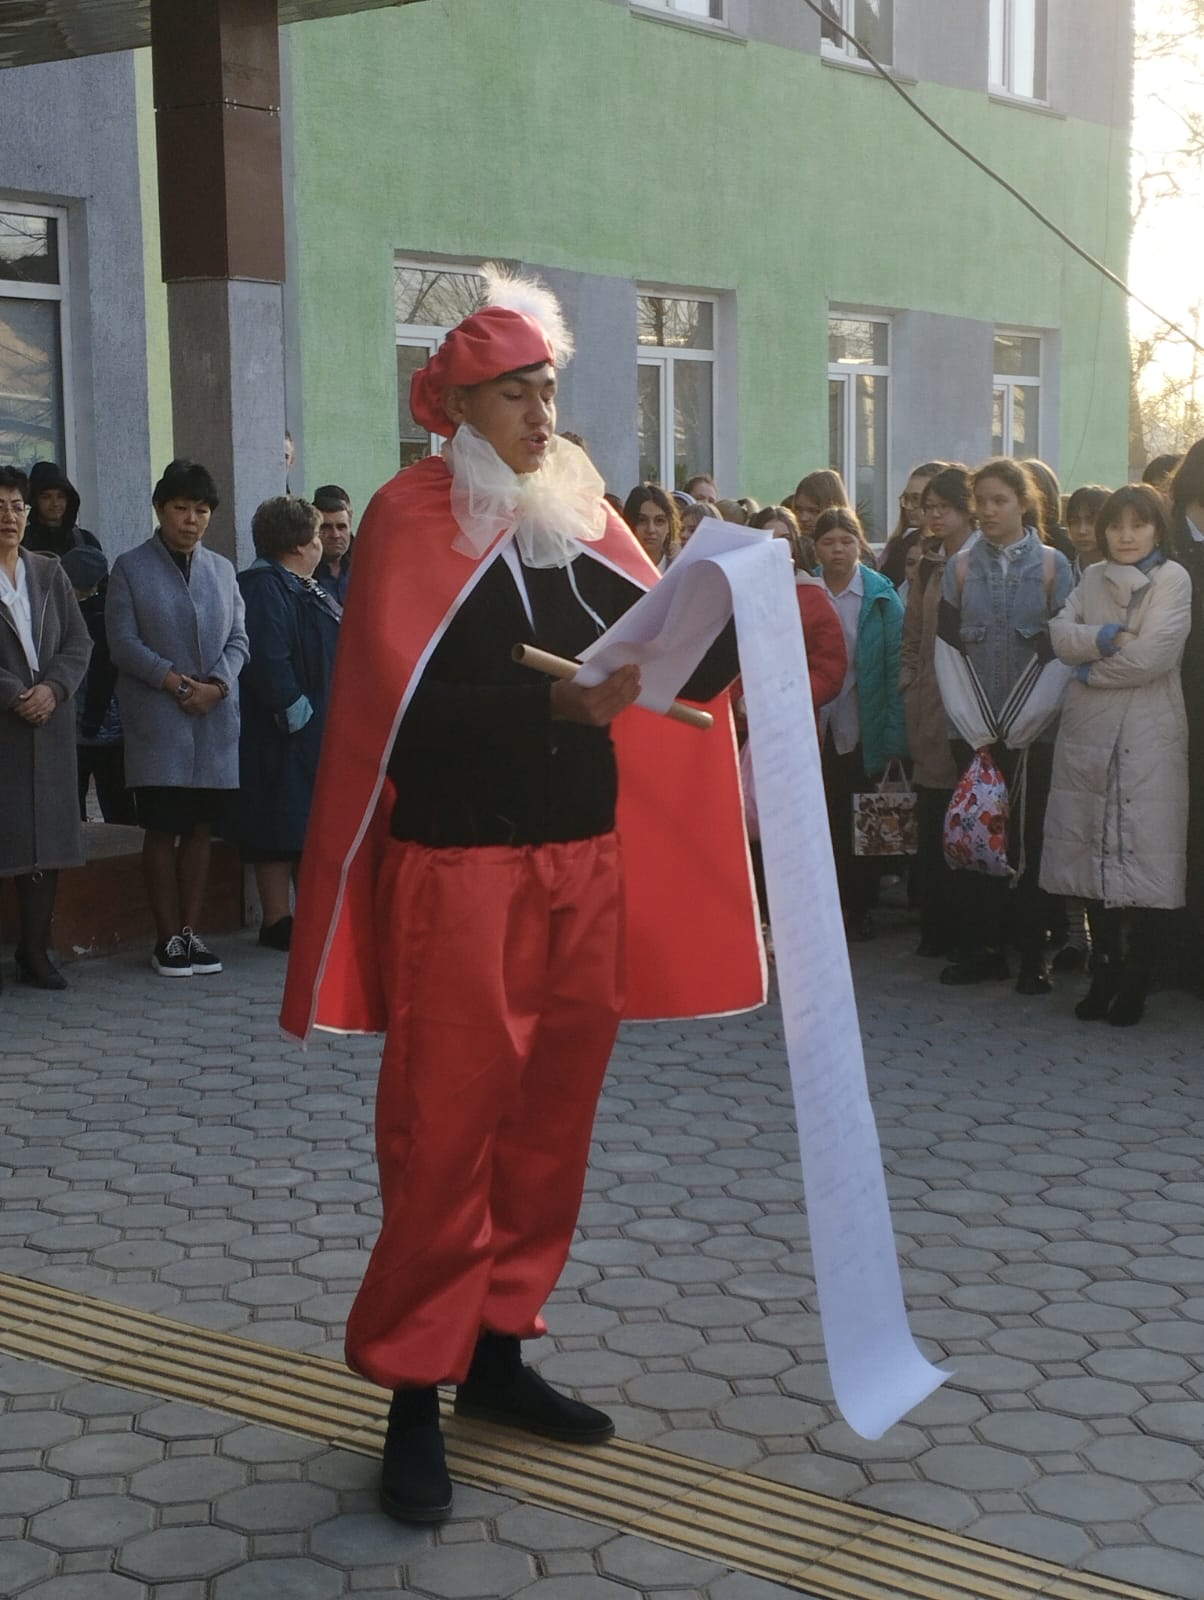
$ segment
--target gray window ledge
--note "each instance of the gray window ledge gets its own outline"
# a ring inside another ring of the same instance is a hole
[[[836,70],[847,71],[881,80],[881,76],[871,64],[835,51],[826,51],[821,48],[820,59],[827,66]],[[919,81],[915,76],[898,71],[887,63],[882,63],[893,79],[904,86],[916,86]]]
[[[742,45],[748,44],[746,38],[733,32],[727,24],[719,22],[710,22],[684,14],[641,6],[633,0],[628,12],[635,20],[665,25],[731,44]]]
[[[991,103],[1063,121],[1068,120],[1066,113],[1055,108],[1047,102],[1017,95],[1001,89],[990,89],[987,94]]]

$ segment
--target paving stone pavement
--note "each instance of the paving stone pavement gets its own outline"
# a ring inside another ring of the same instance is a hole
[[[835,1414],[823,1358],[779,1016],[775,1006],[743,1018],[624,1028],[603,1096],[578,1240],[532,1357],[546,1376],[613,1410],[621,1435],[1195,1600],[1204,1600],[1204,1069],[1198,1003],[1159,994],[1135,1031],[1074,1021],[1075,980],[1045,999],[1021,999],[1003,984],[948,991],[911,952],[914,930],[898,925],[854,956],[865,1046],[913,1328],[927,1354],[957,1368],[950,1382],[877,1443],[859,1440]],[[0,1002],[0,1270],[296,1350],[339,1358],[342,1324],[378,1223],[371,1125],[377,1042],[342,1039],[300,1050],[276,1029],[282,961],[244,936],[226,943],[227,972],[169,986],[147,971],[142,954],[73,966],[64,996],[6,987]],[[103,1496],[141,1567],[88,1578],[80,1599],[233,1600],[270,1576],[282,1597],[371,1590],[374,1540],[409,1540],[370,1512],[369,1464],[333,1453],[354,1481],[328,1484],[290,1457],[285,1479],[307,1485],[287,1528],[247,1526],[218,1512],[275,1479],[271,1459],[236,1466],[210,1416],[192,1435],[164,1436],[145,1426],[146,1396],[94,1416],[68,1403],[79,1382],[58,1374],[59,1388],[10,1395],[0,1447],[0,1591],[72,1600],[71,1563],[90,1560],[86,1498]],[[531,1593],[545,1600],[585,1600],[637,1590],[755,1600],[779,1591],[737,1574],[653,1577],[588,1552],[614,1545],[553,1546],[553,1514],[506,1504],[481,1513],[476,1491],[462,1491],[459,1519],[413,1561],[499,1542],[527,1563],[490,1590],[460,1575],[428,1583],[397,1541],[381,1567],[432,1595]],[[208,1476],[177,1485],[172,1455],[204,1454]],[[227,1563],[221,1575],[179,1574],[184,1552]],[[318,1528],[335,1526],[343,1565],[313,1546]],[[62,1551],[53,1590],[42,1586],[49,1547]],[[184,1539],[212,1514],[222,1533]]]
[[[350,1593],[358,1600],[381,1600],[402,1592],[437,1600],[522,1596],[527,1600],[622,1600],[652,1592],[666,1600],[800,1600],[797,1592],[578,1518],[526,1506],[507,1496],[459,1486],[453,1519],[438,1529],[403,1528],[378,1513],[375,1461],[206,1409],[90,1381],[35,1361],[0,1358],[0,1594],[25,1600],[333,1600]]]

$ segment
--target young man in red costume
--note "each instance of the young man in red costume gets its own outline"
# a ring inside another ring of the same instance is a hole
[[[582,451],[555,435],[556,372],[572,345],[547,291],[493,275],[490,304],[461,323],[412,382],[411,409],[421,425],[454,438],[441,454],[400,473],[375,496],[361,525],[297,906],[283,1025],[303,1038],[313,1026],[387,1032],[377,1099],[377,1147],[384,1211],[382,1229],[346,1330],[349,1366],[393,1391],[383,1465],[382,1506],[400,1521],[439,1521],[451,1510],[436,1384],[456,1382],[456,1412],[581,1444],[609,1439],[614,1425],[602,1412],[558,1393],[521,1362],[520,1341],[545,1331],[539,1313],[565,1262],[579,1206],[597,1097],[621,1015],[686,1015],[751,1007],[764,995],[729,721],[703,734],[636,710],[609,728],[639,693],[638,669],[626,666],[592,689],[546,678],[512,661],[512,646],[523,641],[574,657],[658,578],[630,531],[602,500],[602,482]],[[716,696],[737,670],[731,633],[721,637],[684,691],[695,699]]]

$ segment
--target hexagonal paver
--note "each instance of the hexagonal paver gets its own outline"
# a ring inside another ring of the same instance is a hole
[[[245,1471],[238,1463],[218,1457],[190,1455],[162,1461],[134,1473],[129,1480],[131,1493],[154,1504],[188,1504],[210,1500],[219,1495],[237,1488],[245,1482]]]
[[[222,1437],[219,1448],[222,1455],[252,1463],[302,1461],[322,1453],[327,1448],[322,1442],[253,1425],[239,1427]]]
[[[932,1481],[973,1493],[993,1490],[1018,1489],[1030,1483],[1036,1474],[1035,1464],[1016,1452],[979,1444],[968,1443],[938,1446],[916,1457],[916,1466]]]
[[[1029,1497],[1039,1510],[1064,1520],[1088,1523],[1126,1522],[1138,1521],[1154,1504],[1149,1495],[1134,1484],[1094,1473],[1060,1473],[1048,1477],[1029,1487]]]
[[[0,1441],[6,1451],[40,1450],[76,1437],[82,1430],[83,1420],[60,1411],[47,1411],[10,1412],[0,1424]]]
[[[11,1597],[29,1585],[49,1576],[55,1561],[55,1552],[40,1545],[16,1538],[0,1540],[0,1592]]]
[[[249,1532],[281,1532],[306,1529],[333,1516],[337,1510],[337,1496],[329,1489],[313,1484],[285,1482],[256,1484],[222,1495],[213,1506],[213,1520]]]
[[[792,1361],[790,1354],[779,1347],[758,1344],[750,1340],[725,1342],[721,1341],[706,1344],[692,1355],[689,1364],[698,1370],[725,1378],[749,1378],[775,1376],[786,1372]],[[789,1388],[789,1373],[783,1379],[784,1385]]]
[[[406,1527],[375,1511],[371,1513],[341,1515],[314,1527],[308,1540],[311,1553],[329,1562],[350,1568],[378,1568],[395,1567],[430,1546],[435,1538],[433,1530],[420,1527]],[[461,1515],[466,1497],[465,1491],[457,1489],[455,1512]],[[373,1462],[373,1484],[379,1475],[379,1466]]]
[[[56,1470],[76,1476],[102,1475],[107,1476],[124,1475],[159,1459],[164,1451],[160,1441],[125,1432],[101,1432],[86,1435],[51,1450],[47,1457],[47,1464]]]
[[[34,1470],[13,1470],[0,1473],[0,1517],[21,1517],[30,1516],[65,1499],[70,1491],[70,1483],[66,1478],[46,1471]]]
[[[1139,1391],[1126,1384],[1098,1378],[1079,1377],[1052,1379],[1038,1385],[1032,1391],[1033,1400],[1042,1407],[1080,1417],[1089,1418],[1101,1416],[1130,1416],[1141,1405],[1142,1397]]]
[[[615,1537],[613,1528],[535,1506],[522,1506],[505,1512],[496,1519],[495,1526],[498,1539],[530,1551],[570,1550],[589,1551]]]
[[[147,1592],[143,1585],[127,1577],[108,1572],[86,1572],[69,1576],[60,1575],[23,1592],[20,1600],[146,1600]]]
[[[152,1508],[127,1497],[98,1494],[64,1502],[32,1518],[30,1526],[31,1535],[54,1549],[65,1551],[99,1549],[117,1545],[138,1534],[148,1532],[153,1525],[154,1515]]]
[[[982,1419],[976,1426],[976,1430],[987,1442],[1035,1456],[1045,1453],[1078,1451],[1093,1437],[1091,1428],[1077,1419],[1027,1408],[1019,1411],[994,1413]]]
[[[1026,1512],[989,1514],[974,1523],[974,1536],[1062,1565],[1075,1565],[1091,1552],[1094,1543],[1085,1531],[1073,1524]]]
[[[1141,1434],[1125,1434],[1096,1440],[1083,1451],[1084,1457],[1098,1472],[1143,1483],[1177,1484],[1190,1482],[1200,1471],[1200,1457],[1197,1451],[1186,1445]]]
[[[1143,1407],[1137,1414],[1138,1423],[1149,1431],[1169,1438],[1197,1443],[1204,1443],[1204,1402],[1160,1402]]]
[[[142,1536],[126,1543],[119,1552],[118,1564],[125,1572],[153,1583],[201,1579],[214,1576],[246,1558],[246,1541],[230,1531],[221,1528],[184,1526],[163,1529]]]
[[[629,1401],[637,1405],[644,1405],[662,1411],[691,1410],[710,1411],[732,1396],[731,1386],[722,1379],[699,1373],[661,1373],[657,1372],[635,1377],[624,1386]]]
[[[532,1556],[507,1546],[480,1545],[442,1546],[418,1556],[407,1565],[407,1580],[409,1588],[426,1591],[445,1600],[464,1600],[513,1594],[530,1584],[537,1575]]]
[[[1154,1540],[1162,1545],[1204,1557],[1204,1519],[1196,1505],[1161,1506],[1143,1518],[1143,1524]]]
[[[299,1558],[257,1559],[236,1570],[224,1573],[213,1584],[214,1600],[278,1600],[333,1600],[343,1593],[343,1575],[333,1568],[308,1559]]]
[[[99,1382],[76,1383],[63,1397],[61,1404],[64,1411],[86,1417],[103,1417],[121,1415],[134,1415],[154,1403],[146,1394]]]
[[[723,1567],[717,1564],[637,1537],[623,1535],[601,1546],[597,1554],[599,1565],[605,1573],[626,1581],[644,1590],[673,1587],[684,1589],[701,1586],[723,1575]]]
[[[800,1592],[745,1573],[733,1572],[711,1584],[706,1592],[711,1600],[797,1600]]]
[[[761,1438],[769,1436],[784,1436],[801,1439],[814,1432],[824,1420],[824,1413],[817,1407],[776,1394],[739,1397],[726,1401],[717,1409],[716,1417],[723,1426]]]
[[[208,1409],[180,1402],[170,1402],[153,1406],[142,1413],[139,1419],[139,1431],[167,1440],[217,1437],[237,1429],[240,1425],[237,1419]]]

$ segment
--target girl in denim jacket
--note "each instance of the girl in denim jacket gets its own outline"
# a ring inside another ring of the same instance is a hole
[[[1020,698],[1036,691],[1050,654],[1049,619],[1061,609],[1073,583],[1066,557],[1043,543],[1036,527],[1038,494],[1027,468],[1013,460],[997,457],[973,474],[974,502],[982,539],[947,563],[943,582],[941,631],[973,671],[975,693],[984,697],[983,715],[995,728],[1009,722]],[[985,739],[977,748],[989,748],[1008,781],[1013,825],[1009,856],[1017,881],[958,872],[958,955],[940,974],[942,983],[959,985],[1008,976],[1006,949],[1010,943],[1021,957],[1017,992],[1044,995],[1051,987],[1043,954],[1050,907],[1039,886],[1041,847],[1052,760],[1052,722],[1022,749],[1015,748],[1019,740]],[[965,740],[953,741],[963,769],[975,751]],[[958,719],[942,677],[942,693],[952,718]]]

